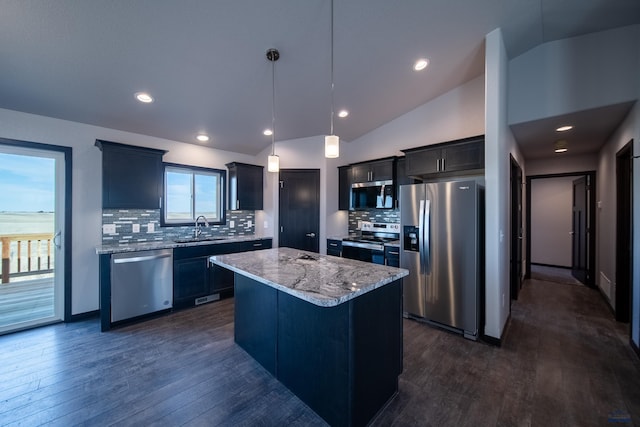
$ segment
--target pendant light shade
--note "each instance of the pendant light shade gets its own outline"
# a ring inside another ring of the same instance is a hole
[[[268,163],[267,168],[268,172],[279,172],[279,157],[275,153],[275,63],[279,58],[280,55],[278,49],[269,49],[266,53],[266,57],[272,64],[272,125],[271,129],[272,147],[272,153],[268,157]]]
[[[276,154],[272,154],[268,156],[268,169],[267,167],[268,172],[279,172],[279,156],[275,155]]]
[[[339,137],[335,135],[326,135],[325,138],[325,158],[339,158]]]
[[[331,19],[331,38],[330,47],[331,51],[330,56],[330,69],[331,91],[331,105],[330,128],[330,135],[325,136],[325,158],[335,158],[339,157],[339,137],[334,134],[334,126],[333,122],[334,118],[334,80],[333,76],[334,70],[333,59],[334,33],[333,0],[331,0],[331,7],[330,11]]]

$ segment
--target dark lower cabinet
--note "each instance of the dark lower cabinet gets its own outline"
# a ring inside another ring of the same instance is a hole
[[[327,255],[335,256],[340,257],[342,254],[342,242],[341,240],[333,239],[327,239]]]
[[[385,265],[393,267],[400,267],[399,256],[399,251],[400,251],[399,247],[391,246],[385,246],[384,254],[385,260]]]
[[[234,291],[234,278],[232,272],[221,267],[208,265],[210,256],[232,253],[243,252],[272,248],[272,239],[259,239],[247,241],[190,246],[174,249],[174,298],[173,305],[174,309],[186,308],[213,301],[233,295]]]

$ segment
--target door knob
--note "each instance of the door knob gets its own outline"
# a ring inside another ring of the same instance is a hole
[[[316,237],[316,234],[312,232],[311,233],[307,233],[306,236],[309,237]]]

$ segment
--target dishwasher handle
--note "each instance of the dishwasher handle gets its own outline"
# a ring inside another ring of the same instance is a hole
[[[113,262],[114,264],[118,264],[138,262],[153,260],[164,258],[171,257],[171,253],[167,253],[165,254],[146,256],[133,257],[121,258],[114,259]]]

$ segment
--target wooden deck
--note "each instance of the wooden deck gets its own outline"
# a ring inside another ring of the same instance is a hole
[[[0,334],[12,325],[22,324],[36,321],[40,319],[51,319],[54,314],[54,288],[53,277],[19,281],[4,284],[0,284]]]

